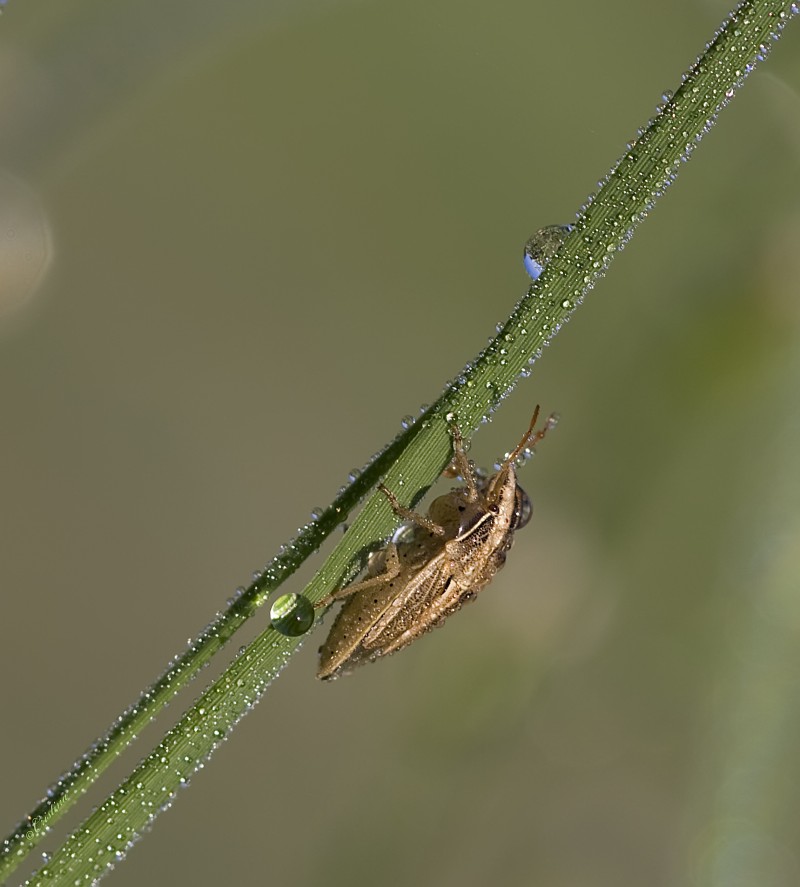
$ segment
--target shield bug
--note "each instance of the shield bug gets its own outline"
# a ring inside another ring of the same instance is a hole
[[[460,429],[452,424],[453,461],[446,474],[463,478],[466,485],[434,499],[426,516],[403,507],[392,492],[380,484],[395,513],[405,521],[386,546],[370,557],[365,578],[333,592],[316,605],[321,608],[339,599],[346,599],[320,651],[318,678],[332,679],[360,665],[401,650],[421,635],[439,625],[465,603],[474,599],[504,564],[516,531],[529,521],[532,508],[530,499],[517,482],[516,461],[525,449],[538,443],[558,419],[552,414],[540,431],[535,430],[539,412],[538,405],[525,435],[492,476],[486,477],[468,460]]]

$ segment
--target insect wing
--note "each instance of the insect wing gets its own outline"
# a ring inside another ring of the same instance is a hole
[[[360,649],[365,635],[389,608],[395,595],[400,577],[389,581],[382,585],[377,584],[354,593],[343,605],[336,617],[326,640],[320,648],[318,678],[330,678],[344,666],[345,671],[366,659],[367,655]]]
[[[489,558],[479,551],[478,555],[483,564],[482,572],[487,578],[478,581],[465,575],[460,566],[464,559],[464,540],[456,539],[446,543],[444,550],[410,580],[406,589],[396,599],[366,636],[364,642],[365,648],[374,649],[372,659],[398,651],[426,632],[441,624],[465,603],[474,599],[479,591],[487,584],[498,568],[486,569]],[[491,521],[481,521],[481,528],[485,527]]]
[[[383,655],[400,648],[398,642],[411,627],[422,620],[426,620],[426,613],[431,611],[451,575],[450,562],[444,550],[411,576],[402,592],[396,595],[384,612],[365,636],[363,642],[365,649]],[[410,642],[413,636],[409,636],[406,643]]]

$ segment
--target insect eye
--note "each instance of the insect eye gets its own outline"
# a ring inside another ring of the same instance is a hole
[[[532,504],[530,499],[524,490],[518,486],[516,490],[515,499],[515,506],[511,524],[512,529],[518,529],[524,527],[530,520],[532,513]]]

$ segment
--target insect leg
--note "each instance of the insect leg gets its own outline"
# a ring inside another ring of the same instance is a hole
[[[401,505],[394,494],[381,483],[377,487],[387,497],[394,512],[403,519],[410,521],[428,530],[435,535],[441,537],[445,536],[445,530],[429,518]]]
[[[394,579],[400,572],[401,567],[396,545],[390,542],[386,549],[385,571],[378,575],[358,582],[352,583],[335,590],[315,604],[315,609],[326,607],[336,600],[344,599],[358,592],[377,586],[381,586]]]
[[[453,461],[457,474],[463,478],[467,485],[467,491],[469,502],[475,502],[478,497],[478,493],[474,467],[467,457],[461,432],[458,426],[452,422],[450,429],[454,449]]]

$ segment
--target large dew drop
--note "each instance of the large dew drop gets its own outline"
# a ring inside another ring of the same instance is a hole
[[[290,593],[278,597],[271,606],[270,615],[272,627],[277,631],[289,637],[297,637],[306,633],[314,623],[315,613],[313,606],[308,599],[301,595]]]
[[[525,244],[523,261],[526,270],[533,280],[538,279],[547,263],[558,250],[574,227],[572,224],[547,226],[538,230]]]

